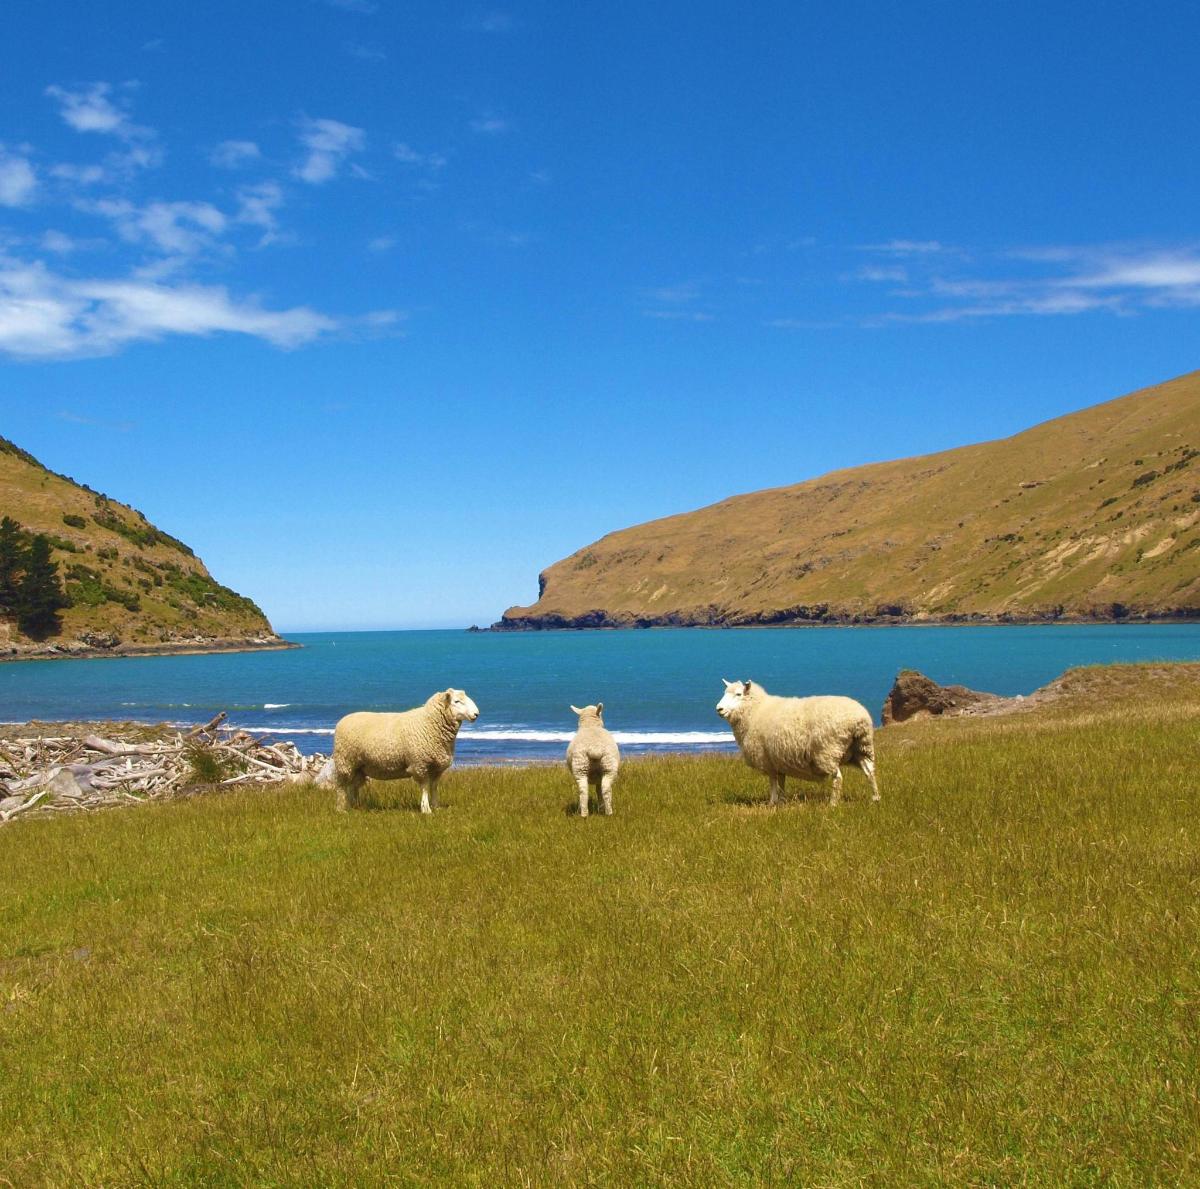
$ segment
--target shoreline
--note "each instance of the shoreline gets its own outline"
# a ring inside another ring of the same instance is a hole
[[[715,631],[775,628],[800,629],[867,628],[989,627],[1162,626],[1200,623],[1200,609],[1187,608],[1176,611],[1099,616],[1069,616],[961,615],[939,616],[837,615],[807,618],[761,618],[745,622],[724,622],[676,616],[652,617],[611,617],[602,612],[590,612],[575,616],[550,615],[519,620],[500,620],[486,628],[471,627],[464,630],[474,633],[516,634],[561,631],[637,631],[655,629],[702,629]]]
[[[0,652],[0,663],[13,663],[25,661],[43,661],[165,656],[198,655],[263,651],[278,651],[303,648],[301,644],[278,637],[270,638],[249,637],[245,638],[218,638],[157,644],[149,643],[117,644],[111,647],[92,645],[75,641],[65,644],[51,643],[30,648],[12,649]]]

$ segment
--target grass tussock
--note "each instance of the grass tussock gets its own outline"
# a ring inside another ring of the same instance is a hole
[[[762,806],[766,782],[729,757],[627,762],[612,817],[572,818],[573,787],[562,769],[458,771],[443,783],[444,813],[421,819],[411,785],[375,786],[369,811],[335,816],[329,791],[284,787],[100,815],[18,823],[0,833],[0,1183],[311,1184],[1150,1184],[1200,1179],[1200,841],[1196,838],[1195,727],[1164,691],[1165,716],[1145,697],[1106,719],[1094,708],[1007,720],[920,724],[880,734],[883,804],[870,806],[858,774],[847,775],[847,802],[832,812],[816,792],[773,813]]]

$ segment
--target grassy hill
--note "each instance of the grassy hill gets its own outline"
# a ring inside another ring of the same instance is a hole
[[[878,733],[882,803],[871,806],[855,773],[836,812],[819,790],[769,811],[765,780],[732,757],[633,760],[621,770],[614,818],[570,816],[574,790],[562,767],[453,770],[442,785],[446,811],[422,820],[412,784],[372,786],[373,811],[335,815],[332,791],[292,785],[88,814],[13,821],[0,830],[0,1180],[15,1185],[1196,1185],[1200,1179],[1200,842],[1195,826],[1195,723],[1200,710],[1200,665],[1076,671],[1056,704],[996,718],[908,723]]]
[[[218,583],[186,544],[150,524],[140,512],[44,467],[33,456],[0,437],[0,515],[12,516],[27,532],[48,534],[70,604],[62,614],[62,632],[44,641],[28,640],[9,619],[0,618],[0,652],[23,654],[53,648],[63,651],[165,649],[214,644],[278,642],[266,617],[253,601]]]
[[[919,457],[839,471],[795,485],[737,496],[705,508],[611,533],[545,570],[537,604],[508,609],[498,628],[980,620],[1200,616],[1200,371],[1163,384],[1050,421],[1010,438]]]

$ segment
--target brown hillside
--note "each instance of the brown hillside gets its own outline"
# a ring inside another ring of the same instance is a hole
[[[612,533],[546,569],[536,605],[508,609],[498,628],[714,624],[1200,617],[1200,371],[1168,382],[1047,422],[1007,439],[920,457],[838,471],[800,484],[733,497],[714,505]]]
[[[0,654],[45,651],[47,645],[60,651],[195,647],[219,643],[257,645],[279,643],[268,621],[254,602],[219,584],[186,544],[154,527],[139,511],[48,470],[28,453],[0,437],[0,515],[10,516],[30,533],[45,533],[53,539],[53,554],[71,604],[62,614],[62,632],[46,641],[34,642],[22,636],[11,621],[0,617]]]

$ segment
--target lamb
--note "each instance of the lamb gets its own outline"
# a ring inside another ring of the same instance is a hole
[[[873,803],[881,799],[875,776],[873,725],[869,712],[859,702],[844,696],[794,697],[773,696],[754,681],[724,682],[727,690],[715,709],[731,725],[745,763],[769,776],[771,806],[777,805],[788,775],[817,783],[832,778],[830,806],[838,805],[842,789],[841,764],[856,764],[871,785]]]
[[[581,708],[572,705],[570,709],[579,717],[578,728],[567,749],[566,762],[578,788],[580,817],[588,817],[590,785],[597,785],[597,799],[605,815],[612,815],[612,786],[619,767],[619,750],[613,735],[603,726],[603,702]]]
[[[355,805],[367,778],[386,780],[412,778],[421,789],[421,813],[428,814],[438,806],[437,782],[453,762],[457,734],[463,721],[475,721],[480,713],[474,701],[462,690],[452,688],[432,694],[422,706],[399,713],[356,712],[343,717],[335,726],[333,756],[334,776],[337,786],[337,811],[342,812]]]

